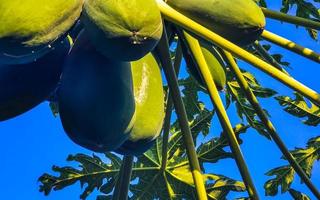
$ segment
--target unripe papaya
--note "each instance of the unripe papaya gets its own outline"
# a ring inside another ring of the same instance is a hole
[[[80,15],[83,3],[84,0],[19,0],[0,0],[0,64],[21,64],[31,62],[49,52],[50,50],[49,46],[69,30]]]
[[[214,32],[227,39],[239,45],[247,45],[253,42],[259,37],[263,30],[265,26],[265,18],[260,8],[254,1],[250,0],[202,0],[200,3],[199,0],[167,0],[167,3],[180,12],[206,27]]]
[[[157,139],[151,140],[146,139],[142,139],[134,142],[130,140],[125,141],[125,143],[121,145],[118,149],[115,150],[116,153],[123,155],[128,155],[139,156],[146,152],[147,151],[155,144],[156,140]]]
[[[64,60],[70,50],[72,41],[65,39],[57,44],[48,54],[31,63],[18,65],[0,65],[0,121],[9,119],[19,115],[31,109],[42,102],[49,97],[56,87],[61,75]]]
[[[211,45],[207,43],[201,43],[201,49],[204,57],[209,68],[211,74],[214,80],[214,82],[216,86],[219,91],[223,90],[226,84],[226,82],[225,65],[222,57],[218,51]],[[188,69],[191,74],[197,81],[201,86],[205,88],[205,84],[202,77],[198,71],[198,67],[193,59],[191,54],[189,54],[186,50],[186,46],[184,46],[183,51],[184,56],[186,60]]]
[[[85,32],[81,32],[76,40],[74,45],[65,63],[60,86],[57,94],[58,98],[59,112],[63,127],[68,136],[76,143],[90,150],[98,152],[104,152],[113,150],[119,147],[125,140],[129,138],[129,134],[135,119],[135,104],[133,91],[133,87],[130,62],[121,62],[109,59],[97,52],[85,34]]]
[[[93,0],[87,0],[84,5],[83,21],[91,39],[93,43],[100,52],[107,57],[124,61],[131,61],[140,59],[152,50],[159,40],[162,34],[163,27],[160,12],[155,1],[155,0]]]
[[[136,120],[130,133],[130,137],[116,152],[126,155],[138,155],[143,153],[149,149],[153,144],[155,139],[159,136],[162,126],[164,118],[164,97],[162,81],[161,75],[160,68],[158,64],[153,55],[150,53],[138,61],[131,62],[131,67],[133,78],[133,83],[135,100],[136,110]]]

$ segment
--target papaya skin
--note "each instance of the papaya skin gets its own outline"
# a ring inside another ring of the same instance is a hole
[[[101,53],[107,57],[124,61],[131,61],[140,59],[153,49],[161,37],[163,29],[162,21],[160,12],[155,1],[153,0],[87,0],[84,5],[84,10],[82,19],[92,42]]]
[[[222,57],[219,52],[215,49],[215,47],[210,44],[205,42],[200,42],[202,52],[205,59],[209,68],[210,72],[213,76],[214,82],[218,90],[221,91],[225,88],[227,80],[226,81],[225,65]],[[187,51],[187,47],[183,41],[182,43],[183,49],[182,47],[183,54],[187,64],[186,66],[187,66],[189,72],[195,80],[199,83],[201,87],[206,88],[205,84],[199,72],[195,62],[191,54]]]
[[[0,19],[1,23],[0,30],[0,64],[21,64],[31,62],[49,52],[50,51],[46,47],[54,42],[68,31],[79,17],[82,9],[83,0],[68,0],[64,1],[56,0],[9,0],[0,0]]]
[[[266,23],[264,15],[258,5],[254,1],[250,0],[202,0],[200,4],[198,0],[167,0],[167,3],[180,12],[225,38],[239,45],[244,46],[250,44],[256,40],[261,34],[264,28]]]
[[[133,79],[133,83],[135,99],[136,111],[136,120],[130,133],[130,137],[116,152],[126,155],[138,155],[143,153],[151,147],[155,140],[159,135],[161,131],[163,123],[164,117],[164,94],[163,90],[161,74],[159,66],[156,60],[153,55],[150,53],[138,61],[131,62],[131,67]]]
[[[18,65],[0,65],[0,90],[1,94],[0,99],[0,122],[17,116],[31,109],[47,99],[56,87],[61,76],[64,59],[68,54],[71,47],[71,41],[65,39],[54,46],[49,53],[45,55],[41,58],[31,63]]]
[[[209,46],[203,45],[201,48],[202,52],[209,67],[210,72],[213,76],[214,80],[216,86],[219,91],[223,90],[226,85],[226,76],[225,72],[224,65],[222,58],[218,51],[212,46],[208,45]],[[203,85],[204,85],[202,78],[200,84]]]
[[[66,60],[60,86],[57,94],[61,122],[65,131],[72,141],[81,146],[96,152],[104,152],[111,151],[119,147],[125,140],[129,138],[129,134],[135,120],[135,106],[130,62],[121,62],[109,59],[97,52],[93,45],[90,42],[84,30],[79,35],[69,55]]]
[[[123,144],[122,143],[121,147],[115,150],[116,153],[127,156],[131,155],[132,156],[139,156],[146,152],[147,151],[155,144],[156,140],[151,140],[143,139],[135,142],[128,140]]]

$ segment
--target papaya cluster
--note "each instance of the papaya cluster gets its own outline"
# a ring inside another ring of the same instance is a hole
[[[165,25],[155,0],[20,0],[0,0],[0,121],[4,121],[25,113],[46,100],[53,101],[57,104],[60,118],[64,129],[69,138],[77,144],[90,150],[98,152],[114,151],[124,155],[139,155],[146,151],[153,145],[161,130],[164,118],[164,94],[161,73],[161,66],[152,52],[162,36]],[[177,10],[231,41],[240,45],[246,45],[256,40],[261,33],[265,24],[263,15],[259,7],[250,0],[205,0],[200,4],[195,0],[168,0],[167,3]],[[216,49],[212,44],[202,43],[202,50],[219,89],[223,89],[226,82],[223,60]],[[201,77],[194,65],[188,65],[192,75],[202,84]]]

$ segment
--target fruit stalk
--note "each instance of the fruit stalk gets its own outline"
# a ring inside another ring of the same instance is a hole
[[[165,30],[159,43],[156,47],[155,51],[158,53],[160,61],[162,65],[165,75],[167,79],[169,88],[172,94],[174,106],[176,111],[178,120],[180,125],[184,143],[186,148],[190,167],[196,190],[198,199],[201,200],[207,200],[207,196],[206,192],[205,183],[202,176],[200,167],[191,132],[188,121],[184,104],[181,96],[179,87],[177,77],[174,70],[170,57],[168,42],[167,36]]]
[[[279,136],[275,128],[261,107],[256,97],[252,91],[249,86],[233,57],[229,52],[225,51],[224,50],[225,58],[227,59],[226,61],[229,65],[231,70],[233,71],[238,82],[242,90],[245,94],[250,103],[253,107],[255,111],[267,130],[273,140],[281,151],[284,156],[289,162],[296,172],[311,191],[319,200],[320,198],[320,193],[310,180],[309,178],[299,164],[292,155],[287,148],[284,143]]]
[[[319,54],[315,52],[310,49],[304,47],[295,43],[294,42],[275,34],[269,31],[264,30],[261,36],[266,40],[284,48],[297,54],[309,59],[318,63],[320,63],[320,54]]]
[[[229,119],[220,96],[217,88],[214,82],[214,79],[211,73],[207,64],[204,56],[201,50],[201,47],[197,39],[196,39],[184,31],[181,35],[186,42],[187,46],[192,54],[202,76],[209,93],[212,102],[214,106],[219,119],[221,125],[227,136],[229,144],[240,172],[249,194],[252,199],[259,199],[258,194],[251,177],[246,163],[245,161],[238,142]]]
[[[173,102],[171,93],[169,89],[168,88],[167,93],[166,108],[165,119],[163,127],[163,137],[162,152],[162,156],[161,169],[164,170],[166,169],[167,163],[167,159],[168,153],[167,153],[169,137],[170,128],[171,118],[173,107]],[[176,51],[174,64],[174,68],[177,75],[178,76],[182,59],[182,50],[180,45],[180,41],[179,40],[177,46]]]
[[[283,22],[287,22],[292,24],[299,25],[309,28],[320,30],[320,23],[316,21],[314,21],[300,17],[293,16],[265,8],[261,8],[262,10],[262,11],[267,18],[275,19]]]
[[[119,174],[119,178],[115,187],[114,195],[113,196],[113,200],[126,200],[128,199],[128,195],[131,178],[133,163],[133,156],[124,156],[123,159]]]
[[[180,26],[187,30],[188,30],[210,42],[214,43],[221,48],[226,50],[230,52],[236,56],[251,64],[257,68],[291,88],[297,91],[314,102],[315,104],[320,105],[320,96],[318,93],[280,71],[276,69],[271,65],[248,52],[243,49],[220,36],[211,31],[187,17],[176,11],[161,0],[157,0],[158,5],[164,18],[171,22]]]

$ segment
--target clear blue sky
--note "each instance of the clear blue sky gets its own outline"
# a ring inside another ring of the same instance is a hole
[[[34,109],[20,116],[8,121],[0,123],[0,130],[2,137],[0,141],[1,162],[0,167],[0,187],[1,199],[19,200],[24,199],[41,200],[45,199],[49,200],[78,199],[80,192],[80,185],[78,184],[58,192],[53,192],[47,197],[38,192],[37,178],[45,172],[51,172],[51,166],[56,165],[62,166],[69,164],[65,160],[68,155],[81,152],[91,154],[92,153],[74,144],[64,133],[59,119],[53,117],[47,103],[43,103]],[[281,155],[274,144],[262,137],[254,131],[250,130],[241,137],[245,140],[242,149],[251,172],[258,189],[261,196],[264,195],[263,184],[270,178],[264,175],[271,168],[286,164],[286,162],[279,159]],[[298,147],[304,147],[309,138],[320,135],[320,127],[308,127],[303,125],[299,119],[295,118],[284,112],[275,100],[270,99],[261,102],[265,109],[266,107],[272,116],[272,120],[281,136],[289,148]],[[289,52],[274,46],[271,52],[276,53],[281,53],[285,56],[285,60],[291,63],[292,70],[288,70],[292,76],[319,92],[320,92],[320,85],[319,81],[320,67],[319,65]],[[309,38],[303,28],[296,29],[294,25],[283,24],[269,19],[267,29],[288,38],[314,50],[320,53],[320,46]],[[262,84],[264,86],[273,88],[281,94],[286,95],[292,95],[292,91],[252,67],[245,65],[241,66],[253,73]],[[216,165],[208,165],[208,170],[217,173],[225,174],[237,179],[241,179],[235,164],[233,160],[225,160]],[[312,179],[318,188],[320,188],[320,164],[318,163],[314,166]],[[300,184],[300,180],[297,178],[293,185],[294,188],[310,194],[308,190],[305,186]],[[211,136],[219,133],[221,129],[218,121],[214,118]],[[233,125],[240,122],[234,115],[234,108],[227,111],[230,113],[230,118]],[[287,195],[280,195],[275,198],[261,198],[264,199],[292,199]],[[273,8],[279,7],[275,1],[269,1],[269,5]],[[91,196],[89,200],[95,199],[95,196]]]

